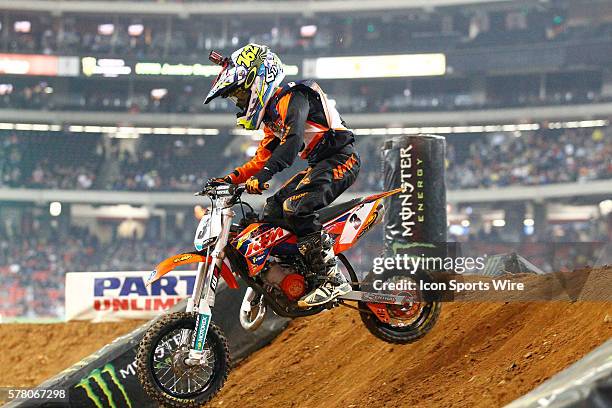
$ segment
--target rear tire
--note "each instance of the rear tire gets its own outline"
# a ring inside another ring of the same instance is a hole
[[[372,313],[368,311],[360,311],[361,320],[369,331],[375,336],[384,341],[389,343],[400,344],[406,344],[416,342],[427,334],[434,326],[439,316],[441,308],[440,302],[427,302],[424,305],[416,324],[400,328],[385,323],[381,321]],[[359,302],[360,309],[367,309],[367,304],[364,302]]]
[[[422,293],[415,298],[421,300],[409,304],[407,308],[403,305],[397,305],[385,304],[387,312],[390,316],[394,316],[395,324],[382,322],[368,307],[367,302],[358,302],[360,311],[360,316],[362,321],[366,327],[373,335],[386,342],[397,344],[406,344],[418,341],[428,333],[435,325],[439,317],[441,309],[441,304],[436,293],[430,293],[424,294]],[[431,281],[431,276],[425,272],[416,277],[403,277],[415,281],[422,280]],[[394,280],[396,278],[403,278],[397,275],[384,273],[380,277],[382,281]],[[413,315],[410,309],[415,307],[415,304],[418,309]]]
[[[210,324],[206,338],[205,349],[210,350],[210,355],[214,358],[210,376],[202,387],[196,391],[172,395],[168,389],[164,389],[160,379],[157,375],[154,367],[156,351],[163,339],[177,330],[186,329],[194,331],[196,322],[196,313],[179,312],[166,315],[160,319],[148,329],[140,343],[137,354],[136,361],[137,374],[141,384],[148,396],[164,407],[199,407],[212,399],[224,385],[230,370],[230,361],[228,344],[221,330],[214,324]],[[157,361],[158,364],[164,363],[169,365],[168,358],[172,359],[176,354],[169,353],[164,361]],[[176,334],[163,342],[168,346]],[[164,354],[165,347],[161,353]]]

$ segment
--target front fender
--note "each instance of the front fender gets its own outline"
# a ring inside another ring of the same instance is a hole
[[[193,263],[206,262],[211,260],[210,255],[208,258],[204,255],[198,252],[189,252],[172,256],[159,263],[149,277],[147,283],[147,287],[179,266]],[[225,258],[222,264],[220,275],[225,281],[228,286],[233,289],[238,289],[238,284],[233,274],[228,260]]]

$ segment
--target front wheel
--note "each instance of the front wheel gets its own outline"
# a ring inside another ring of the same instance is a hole
[[[166,315],[149,328],[140,343],[137,354],[136,363],[138,377],[146,393],[163,407],[199,407],[214,397],[223,386],[229,373],[230,367],[229,351],[228,344],[221,331],[216,325],[210,324],[204,345],[205,362],[195,366],[186,363],[189,352],[190,345],[181,345],[181,338],[184,330],[187,330],[187,338],[191,339],[195,328],[196,318],[195,313],[179,312]]]

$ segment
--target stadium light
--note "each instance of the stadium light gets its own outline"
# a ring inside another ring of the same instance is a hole
[[[142,24],[132,24],[128,26],[128,34],[131,36],[136,37],[141,35],[144,31],[144,25]]]
[[[60,215],[62,211],[62,206],[60,202],[51,202],[49,208],[49,212],[51,216],[56,217]]]
[[[599,204],[599,208],[601,212],[604,216],[612,212],[612,200],[608,199],[608,200],[601,201]]]
[[[492,221],[492,225],[495,227],[503,227],[507,224],[506,223],[504,219],[496,219]]]
[[[31,31],[31,22],[26,20],[21,20],[23,21],[15,21],[14,24],[14,31],[17,33],[30,33]]]
[[[475,133],[508,132],[517,135],[516,132],[537,130],[542,127],[536,123],[521,124],[456,126],[399,127],[357,128],[352,129],[356,135],[373,136],[398,135]],[[218,135],[221,131],[217,128],[171,127],[149,127],[82,125],[73,124],[67,127],[68,131],[76,133],[114,133],[118,131],[136,133],[142,135],[150,134],[169,135]],[[63,129],[61,125],[40,123],[22,123],[0,122],[0,130],[47,131],[57,132]],[[544,126],[549,129],[570,128],[581,127],[579,128],[602,127],[609,125],[609,120],[590,120],[586,121],[554,122]],[[229,133],[235,136],[246,136],[253,137],[258,140],[263,138],[263,131],[250,131],[242,129],[230,129]]]
[[[109,36],[113,34],[114,32],[114,24],[110,23],[106,23],[108,24],[102,24],[98,25],[98,34],[100,35]]]
[[[310,38],[315,36],[317,32],[317,25],[305,25],[300,28],[300,35],[305,38]]]

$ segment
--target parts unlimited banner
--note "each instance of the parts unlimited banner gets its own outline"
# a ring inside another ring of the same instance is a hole
[[[116,321],[126,319],[149,319],[170,308],[192,293],[195,282],[196,271],[175,271],[170,275],[165,276],[150,286],[145,285],[150,272],[144,271],[124,271],[122,272],[74,272],[66,274],[65,295],[65,320]]]

